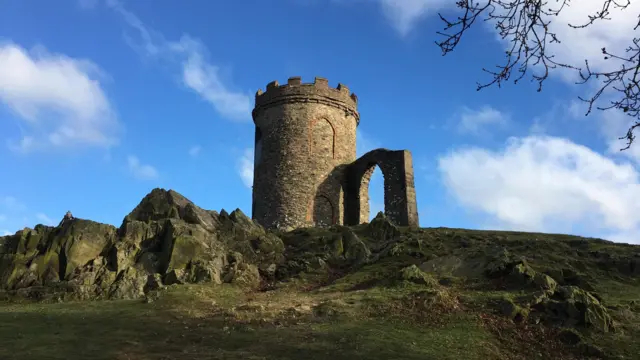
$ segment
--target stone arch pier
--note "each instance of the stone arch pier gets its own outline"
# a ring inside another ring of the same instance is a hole
[[[377,165],[380,169],[384,178],[384,198],[385,214],[390,221],[400,226],[419,226],[411,152],[404,150],[376,149],[369,152],[347,166],[345,180],[345,198],[344,225],[355,225],[369,221],[369,199],[368,192],[369,180]]]

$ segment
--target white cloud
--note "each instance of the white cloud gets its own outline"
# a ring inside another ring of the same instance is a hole
[[[245,186],[250,188],[253,186],[254,164],[253,156],[255,151],[251,148],[246,148],[239,159],[237,168],[240,177]]]
[[[220,114],[231,119],[246,121],[251,119],[252,102],[250,94],[231,90],[221,77],[219,67],[209,62],[207,49],[200,41],[184,34],[179,41],[168,41],[160,34],[150,29],[133,13],[125,9],[118,0],[108,0],[107,5],[121,15],[129,27],[137,33],[138,41],[128,37],[129,43],[144,56],[154,57],[178,66],[182,84],[196,93],[215,108]]]
[[[10,145],[14,150],[27,151],[45,148],[49,146],[72,146],[76,145],[109,146],[115,144],[119,126],[109,101],[99,81],[106,76],[94,63],[86,60],[76,59],[60,54],[50,53],[40,46],[29,51],[14,43],[1,43],[0,48],[0,101],[17,114],[26,126],[26,130],[19,124],[23,134],[20,140],[11,140]]]
[[[157,170],[153,166],[146,164],[142,164],[139,159],[135,156],[130,155],[127,159],[128,167],[131,172],[137,179],[142,180],[150,180],[157,179],[159,175]]]
[[[43,213],[39,213],[37,214],[36,215],[36,219],[45,225],[52,226],[54,225],[54,221],[45,214]]]
[[[600,121],[600,129],[608,144],[608,152],[613,155],[623,156],[633,160],[638,164],[640,164],[640,147],[638,142],[634,142],[630,148],[624,151],[619,150],[627,146],[627,139],[620,140],[619,138],[625,135],[630,126],[632,126],[634,122],[632,118],[621,112],[609,111],[606,112],[599,112],[596,116],[596,121]]]
[[[463,108],[459,116],[458,130],[463,133],[470,133],[478,135],[479,134],[485,133],[485,128],[491,126],[495,127],[506,125],[509,119],[509,116],[500,111],[490,106],[486,105],[477,110],[473,110],[467,107]]]
[[[640,196],[640,174],[630,163],[618,163],[585,147],[561,138],[538,136],[524,138],[512,138],[504,149],[496,152],[478,148],[461,149],[439,158],[439,168],[444,184],[452,194],[463,206],[483,212],[502,228],[527,231],[571,232],[578,228],[587,228],[607,237],[640,243],[640,204],[636,201]]]
[[[2,229],[1,231],[0,229],[0,236],[6,236],[13,235],[13,233],[12,233],[7,230]]]
[[[11,196],[3,196],[5,197],[0,197],[0,207],[10,212],[22,212],[26,210],[27,209],[26,205],[17,200],[15,197]]]
[[[201,151],[201,147],[197,145],[190,147],[188,154],[189,153],[190,156],[195,157],[199,155]]]
[[[378,0],[385,15],[399,34],[403,36],[407,35],[418,22],[429,14],[436,14],[438,10],[443,8],[451,2],[446,0]]]

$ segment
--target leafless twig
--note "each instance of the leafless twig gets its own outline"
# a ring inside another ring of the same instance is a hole
[[[633,38],[624,55],[613,54],[603,48],[602,52],[605,59],[620,62],[620,69],[613,71],[593,71],[586,59],[584,68],[556,61],[553,54],[547,52],[547,44],[562,42],[555,33],[550,31],[551,21],[562,11],[571,5],[570,0],[554,0],[555,7],[549,6],[550,0],[485,0],[481,3],[473,0],[459,0],[456,4],[462,14],[453,20],[439,14],[440,19],[445,23],[444,32],[438,32],[445,40],[436,41],[444,56],[455,50],[465,33],[480,19],[493,22],[499,35],[510,44],[505,54],[506,59],[502,65],[496,66],[497,70],[482,70],[492,75],[492,80],[483,84],[478,83],[477,91],[495,84],[500,87],[503,82],[510,79],[514,70],[519,73],[514,80],[516,84],[529,73],[538,86],[537,91],[541,91],[545,80],[549,77],[551,69],[561,68],[578,71],[581,79],[577,84],[584,84],[590,81],[600,81],[599,88],[591,98],[579,98],[589,104],[586,115],[590,114],[594,106],[600,110],[618,109],[631,117],[633,122],[626,135],[619,139],[627,139],[627,146],[621,150],[629,149],[635,138],[634,132],[640,125],[640,110],[638,96],[640,92],[640,38]],[[580,25],[568,24],[571,28],[578,29],[585,28],[600,20],[610,20],[609,14],[612,9],[627,10],[632,0],[603,0],[603,7],[588,18],[586,22]],[[609,89],[618,95],[605,106],[595,106],[605,92],[609,95]],[[536,73],[531,69],[539,66],[543,71]],[[640,27],[640,16],[634,30]]]

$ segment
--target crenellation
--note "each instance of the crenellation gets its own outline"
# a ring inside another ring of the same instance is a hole
[[[301,77],[297,76],[295,77],[290,77],[288,80],[288,85],[293,86],[301,85],[302,83]]]
[[[314,82],[315,87],[321,89],[329,88],[328,81],[326,78],[319,77],[315,77]]]
[[[267,92],[271,90],[275,89],[279,87],[279,82],[276,80],[267,84],[266,88]]]
[[[310,102],[319,103],[343,109],[347,114],[352,115],[359,123],[359,115],[357,111],[357,98],[355,94],[350,92],[347,86],[340,84],[335,88],[329,86],[327,79],[320,77],[316,77],[313,83],[303,83],[301,77],[295,76],[288,79],[287,84],[280,85],[278,81],[273,81],[267,85],[266,91],[257,90],[255,97],[255,105],[254,113],[262,111],[269,107],[276,106],[280,106],[285,103],[306,103]]]
[[[350,94],[349,88],[341,83],[339,83],[337,87],[337,90],[346,95],[349,96]]]

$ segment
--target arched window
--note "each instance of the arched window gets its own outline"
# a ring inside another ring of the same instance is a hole
[[[333,159],[335,154],[335,136],[336,138],[335,130],[332,125],[327,119],[321,118],[310,123],[310,128],[309,151],[316,156],[326,156]]]
[[[315,226],[322,227],[326,227],[335,224],[335,216],[334,207],[329,198],[323,195],[319,195],[315,197],[313,207],[313,222]]]

